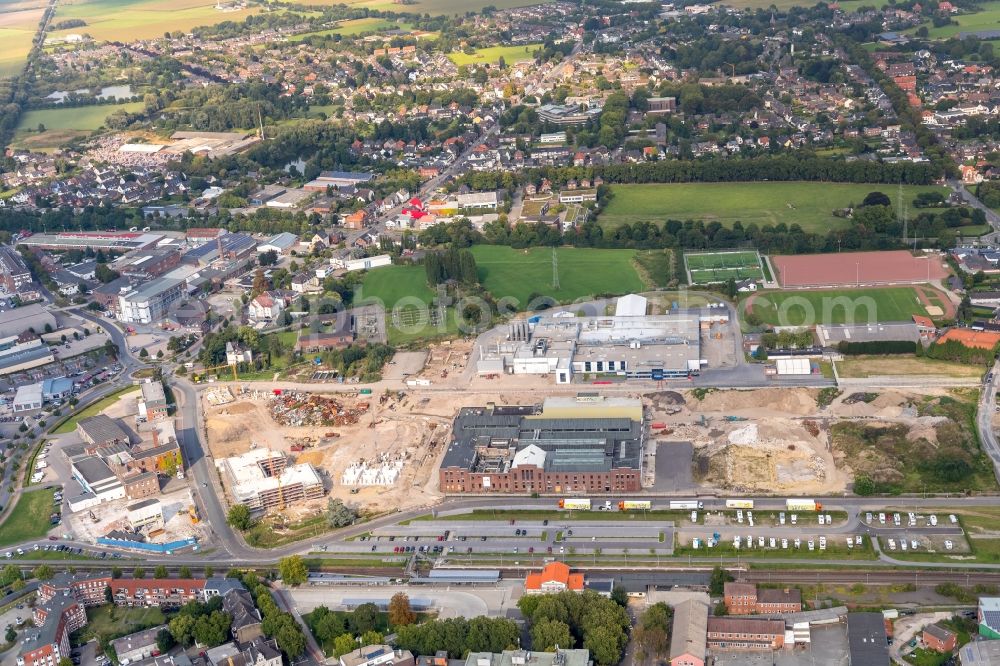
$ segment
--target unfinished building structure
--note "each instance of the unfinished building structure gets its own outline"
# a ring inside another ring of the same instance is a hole
[[[321,478],[312,465],[307,463],[288,466],[286,458],[280,453],[263,449],[253,449],[246,453],[224,459],[218,463],[227,481],[234,500],[252,510],[267,511],[274,508],[283,508],[290,504],[306,500],[321,498],[324,494],[324,486]]]

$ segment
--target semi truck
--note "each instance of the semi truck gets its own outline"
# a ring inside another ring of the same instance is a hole
[[[733,509],[754,509],[754,500],[750,499],[726,499],[726,508]]]
[[[619,502],[618,507],[620,511],[637,510],[647,510],[651,509],[651,501],[647,500],[627,500]]]
[[[819,503],[811,499],[794,499],[790,498],[786,500],[786,510],[791,511],[822,511],[822,505]]]
[[[564,499],[560,499],[557,506],[561,509],[576,510],[591,510],[591,500],[586,498],[568,498]]]
[[[669,502],[669,508],[672,510],[696,510],[704,508],[703,503],[704,502],[692,500],[678,500]]]

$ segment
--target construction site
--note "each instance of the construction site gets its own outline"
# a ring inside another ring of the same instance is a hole
[[[285,467],[272,476],[269,462],[262,469],[258,460],[250,461],[262,471],[256,483],[273,486],[266,497],[249,501],[248,506],[264,509],[283,509],[296,518],[325,509],[327,497],[339,499],[361,512],[371,514],[429,504],[439,499],[435,472],[447,443],[451,420],[463,401],[460,396],[426,399],[395,391],[376,395],[356,393],[329,394],[230,389],[226,387],[214,387],[203,394],[207,439],[214,458],[222,465],[226,459],[237,457],[262,458],[283,457]],[[247,490],[256,484],[248,475],[255,470],[234,461],[230,472],[221,473],[229,500],[247,502]],[[293,470],[305,488],[316,488],[308,469],[298,466],[309,466],[322,481],[323,493],[286,489],[282,470]],[[231,482],[246,477],[247,485]],[[279,497],[278,478],[283,486]],[[236,472],[241,467],[249,472]]]
[[[864,474],[883,484],[928,482],[914,466],[943,452],[959,452],[973,460],[978,453],[974,432],[954,425],[958,417],[945,409],[964,409],[975,398],[943,387],[916,391],[893,389],[872,393],[842,393],[835,389],[761,388],[744,390],[699,389],[616,394],[642,400],[645,437],[641,492],[731,492],[818,495],[851,491],[856,475]],[[314,476],[322,480],[322,493],[295,490],[253,506],[266,509],[282,508],[289,517],[304,517],[324,509],[327,497],[337,498],[365,514],[432,505],[444,496],[438,480],[445,452],[452,443],[453,420],[462,408],[486,404],[521,405],[541,402],[516,389],[469,393],[459,390],[427,394],[419,384],[401,391],[317,393],[253,390],[215,386],[203,395],[209,446],[216,461],[257,451],[263,456],[280,455],[287,470],[304,466],[305,487]],[[665,470],[679,470],[689,485],[660,484]],[[465,348],[448,368],[461,372]],[[228,499],[241,501],[232,484],[226,480]],[[448,350],[437,355],[438,366],[448,363]]]
[[[690,442],[693,449],[691,464],[692,479],[701,489],[731,492],[818,495],[850,491],[856,475],[865,474],[880,483],[893,484],[913,476],[921,461],[943,454],[976,456],[975,434],[955,425],[956,418],[947,416],[942,408],[964,410],[970,396],[948,389],[886,390],[876,393],[831,393],[821,396],[820,390],[801,388],[767,388],[750,390],[665,391],[646,395],[652,423],[651,442]]]

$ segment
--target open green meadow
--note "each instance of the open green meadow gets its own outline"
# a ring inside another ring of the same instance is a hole
[[[690,278],[690,284],[706,284],[723,282],[731,278],[736,279],[752,278],[757,279],[763,279],[763,273],[760,262],[760,258],[756,251],[739,251],[734,252],[696,253],[685,254],[684,258]]]
[[[131,103],[98,105],[88,106],[30,110],[22,114],[17,127],[17,131],[35,131],[40,123],[50,130],[69,130],[88,131],[100,128],[108,116],[117,111],[122,110],[130,112],[135,112],[143,109],[143,102],[129,102]]]
[[[823,290],[812,291],[798,290],[758,292],[744,301],[744,307],[755,314],[766,324],[786,326],[806,326],[820,324],[864,323],[869,321],[888,322],[909,321],[914,314],[928,316],[913,287],[886,287],[886,288]]]
[[[51,527],[49,517],[53,510],[53,500],[54,490],[37,489],[39,490],[27,490],[22,493],[12,511],[0,526],[0,546],[4,546],[21,543],[36,538],[44,537]]]
[[[717,221],[728,227],[738,220],[745,226],[755,222],[758,226],[796,223],[806,231],[821,233],[850,226],[850,220],[833,216],[833,210],[859,204],[870,191],[883,191],[895,202],[898,187],[887,185],[814,182],[754,182],[750,183],[695,183],[616,185],[611,187],[612,197],[598,217],[599,222],[605,229],[613,229],[623,224],[644,221],[662,222],[667,219]],[[919,192],[932,191],[947,193],[945,188],[928,186],[904,186],[903,194],[909,204]]]
[[[473,55],[462,52],[449,53],[448,57],[457,66],[485,63],[493,64],[498,62],[501,57],[509,64],[531,60],[535,51],[542,47],[541,43],[521,46],[500,46],[477,49]]]
[[[364,303],[365,299],[374,298],[379,299],[385,306],[387,310],[393,309],[399,301],[405,298],[415,298],[424,303],[431,303],[435,296],[434,292],[428,287],[425,269],[422,265],[392,265],[367,271],[364,277],[361,294],[356,294],[356,302],[358,295],[362,296],[360,303]]]
[[[471,248],[478,266],[480,281],[496,298],[514,297],[522,308],[528,303],[532,294],[547,296],[563,303],[598,294],[623,294],[644,290],[645,286],[632,263],[635,251],[562,247],[555,250],[558,264],[559,290],[553,287],[553,265],[551,248],[516,249],[504,246],[479,245]]]
[[[1000,0],[994,0],[978,4],[981,10],[974,13],[954,15],[952,19],[958,24],[939,27],[935,27],[929,22],[925,24],[928,29],[928,36],[933,39],[944,39],[956,36],[959,32],[991,31],[1000,30]],[[916,28],[907,32],[914,32]]]
[[[556,248],[560,289],[552,288],[552,248],[513,249],[505,246],[478,245],[471,248],[478,267],[480,282],[495,298],[514,297],[522,308],[533,294],[548,296],[560,302],[569,302],[579,298],[604,293],[623,294],[646,289],[631,261],[636,251],[581,248]],[[424,266],[393,265],[368,271],[364,278],[360,295],[362,299],[377,298],[391,311],[403,298],[415,298],[422,303],[431,304],[436,294],[428,287]]]
[[[58,38],[70,34],[87,34],[97,40],[118,40],[127,41],[160,37],[167,31],[173,32],[177,31],[188,32],[194,28],[229,21],[239,22],[248,16],[261,11],[259,7],[230,11],[216,10],[216,0],[72,0],[58,4],[54,22],[74,18],[84,20],[87,26],[51,32],[48,36]]]
[[[411,28],[410,24],[398,23],[384,18],[365,18],[340,22],[336,28],[299,34],[288,38],[292,42],[301,41],[306,38],[314,36],[347,35],[351,36],[367,32],[376,32],[395,29],[402,29],[407,30]]]

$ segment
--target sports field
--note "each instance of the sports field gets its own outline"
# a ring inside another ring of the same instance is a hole
[[[724,282],[731,278],[736,279],[744,279],[749,278],[760,279],[764,277],[759,254],[755,251],[732,251],[730,252],[696,253],[685,254],[684,258],[690,284],[707,284]]]
[[[776,271],[779,284],[784,287],[832,287],[843,286],[852,287],[927,282],[946,277],[948,272],[940,256],[932,254],[926,255],[915,255],[903,250],[890,251],[830,253],[810,255],[773,255],[769,258]]]
[[[501,57],[509,64],[531,60],[535,51],[542,47],[541,43],[521,46],[501,46],[477,49],[474,54],[467,54],[463,52],[448,53],[449,59],[458,66],[482,63],[493,64],[498,62]]]
[[[633,266],[634,250],[575,248],[556,248],[559,282],[559,289],[553,287],[553,252],[551,248],[534,248],[521,250],[503,246],[478,245],[471,248],[477,263],[481,283],[496,298],[513,297],[521,308],[526,306],[532,293],[548,296],[561,303],[602,293],[623,294],[644,290],[645,286]]]
[[[924,304],[913,287],[887,287],[871,289],[849,289],[806,291],[798,290],[758,292],[744,301],[744,311],[753,313],[765,323],[776,326],[810,326],[818,324],[835,325],[849,323],[888,322],[909,321],[914,314],[928,316]]]
[[[667,219],[717,221],[728,227],[738,220],[745,226],[753,222],[760,226],[784,223],[789,226],[797,223],[807,232],[825,233],[833,229],[849,228],[851,220],[833,216],[833,210],[860,204],[870,191],[883,191],[895,202],[897,187],[885,185],[814,182],[755,182],[751,183],[688,183],[621,185],[612,186],[612,197],[597,219],[603,228],[612,229],[626,223],[645,221],[661,222]],[[903,194],[908,204],[919,192],[934,191],[947,194],[946,188],[927,186],[904,186]]]
[[[248,16],[262,10],[259,6],[233,11],[216,10],[216,0],[67,0],[58,4],[53,22],[74,18],[85,20],[86,26],[52,32],[48,37],[63,37],[68,34],[88,34],[96,40],[115,40],[128,41],[160,37],[167,31],[180,31],[187,32],[196,27],[211,25],[225,21],[239,22]]]

